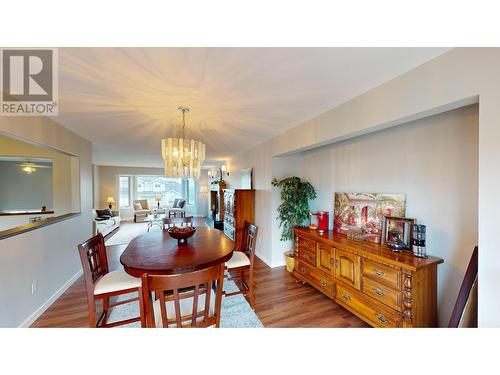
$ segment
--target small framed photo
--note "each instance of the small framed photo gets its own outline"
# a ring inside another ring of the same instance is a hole
[[[381,244],[387,246],[393,242],[395,238],[399,237],[403,243],[403,249],[410,249],[411,245],[411,226],[416,223],[416,219],[412,218],[405,218],[399,217],[385,216],[382,228]]]

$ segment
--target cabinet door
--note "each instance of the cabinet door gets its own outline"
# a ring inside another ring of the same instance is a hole
[[[228,192],[227,195],[227,212],[232,215],[234,216],[234,195],[232,192]]]
[[[229,196],[230,196],[229,192],[225,191],[224,192],[224,209],[225,213],[229,213],[230,211],[230,203]]]
[[[318,244],[316,254],[316,264],[317,268],[329,274],[334,275],[334,271],[335,249],[326,245],[322,244]]]
[[[343,282],[350,286],[352,286],[359,290],[360,288],[360,264],[361,258],[358,256],[342,250],[336,248],[335,253],[335,276],[338,280]]]

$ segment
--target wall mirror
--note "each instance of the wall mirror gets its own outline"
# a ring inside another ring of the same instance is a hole
[[[36,224],[46,224],[59,218],[80,212],[80,190],[79,161],[78,157],[61,151],[15,138],[0,134],[0,239],[6,231],[8,235],[16,234],[15,228],[19,228],[21,232],[28,228],[32,229],[36,228]]]
[[[242,182],[241,183],[241,188],[244,189],[253,189],[252,172],[252,168],[246,168],[248,169],[243,169],[241,173]]]

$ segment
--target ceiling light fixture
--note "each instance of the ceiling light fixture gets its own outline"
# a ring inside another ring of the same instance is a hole
[[[27,166],[22,167],[22,171],[28,174],[31,174],[37,170],[34,166],[29,165],[25,165]]]
[[[165,166],[165,176],[173,178],[193,179],[197,179],[200,177],[201,169],[201,165],[205,158],[205,144],[199,141],[185,138],[185,129],[186,125],[185,118],[187,112],[189,112],[189,108],[181,106],[177,109],[182,112],[183,125],[182,132],[182,138],[167,138],[161,140],[162,154]]]

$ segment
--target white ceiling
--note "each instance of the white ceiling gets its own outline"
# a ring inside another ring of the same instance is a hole
[[[221,160],[250,148],[272,137],[395,77],[447,51],[447,48],[59,48],[60,66],[59,117],[55,120],[94,143],[94,164],[162,167],[160,139],[180,133],[181,114],[176,110],[180,104],[192,108],[187,118],[187,136],[204,141],[207,147],[207,162]]]

